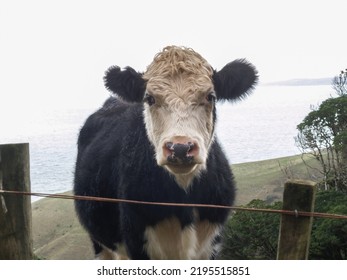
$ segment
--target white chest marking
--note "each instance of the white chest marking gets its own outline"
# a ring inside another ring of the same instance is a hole
[[[209,259],[213,249],[212,242],[216,235],[219,234],[220,228],[218,225],[212,224],[207,221],[198,222],[194,225],[182,228],[181,224],[177,218],[171,218],[163,221],[152,227],[146,227],[145,234],[146,243],[144,247],[151,259]]]

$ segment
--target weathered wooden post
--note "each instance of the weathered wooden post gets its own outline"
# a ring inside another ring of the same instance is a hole
[[[310,240],[313,218],[306,216],[299,216],[284,214],[282,214],[281,219],[277,257],[278,260],[304,260],[308,258]],[[285,185],[283,199],[283,210],[310,212],[314,212],[314,205],[316,190],[316,183],[309,181],[294,180],[292,181],[288,181]]]
[[[33,259],[32,238],[32,227],[31,204],[31,198],[27,196],[12,195],[0,193],[0,260],[11,259]],[[30,176],[29,153],[29,143],[23,144],[14,144],[0,145],[0,189],[15,191],[23,191],[30,192]]]

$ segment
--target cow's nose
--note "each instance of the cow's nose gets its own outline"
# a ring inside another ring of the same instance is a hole
[[[179,143],[167,142],[165,145],[167,152],[168,156],[167,157],[168,162],[175,163],[189,163],[193,160],[194,156],[194,150],[195,144],[192,142],[183,143]]]

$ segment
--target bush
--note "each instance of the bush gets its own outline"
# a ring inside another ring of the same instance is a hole
[[[280,215],[276,214],[245,211],[237,211],[230,219],[227,224],[224,235],[223,249],[221,256],[222,259],[240,259],[244,260],[259,259],[269,260],[276,259],[280,221]],[[309,259],[322,259],[326,260],[335,259],[347,259],[347,220],[340,220],[328,218],[314,218],[311,236]],[[340,214],[347,215],[347,195],[339,192],[331,191],[322,191],[317,193],[315,205],[315,212]],[[261,200],[253,200],[246,206],[251,208],[276,209],[282,209],[282,202],[277,202],[270,205]]]
[[[259,259],[276,259],[277,244],[280,220],[280,215],[276,215],[269,213],[242,211],[238,211],[232,216],[227,225],[225,230],[223,250],[222,251],[222,259],[240,259],[244,260]],[[259,200],[253,200],[246,206],[252,208],[281,209],[283,204],[279,202],[269,205],[265,201]]]
[[[347,220],[332,219],[324,218],[314,218],[311,239],[309,259],[339,260],[347,260]],[[347,215],[347,195],[337,192],[331,191],[329,192],[319,192],[316,198],[316,204],[315,211],[317,212]]]

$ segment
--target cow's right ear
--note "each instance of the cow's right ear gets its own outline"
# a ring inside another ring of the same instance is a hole
[[[141,102],[143,99],[145,91],[145,82],[142,77],[142,74],[137,72],[131,67],[127,67],[122,70],[119,66],[111,66],[105,73],[104,79],[105,87],[113,93],[119,96],[126,101],[131,102]]]

